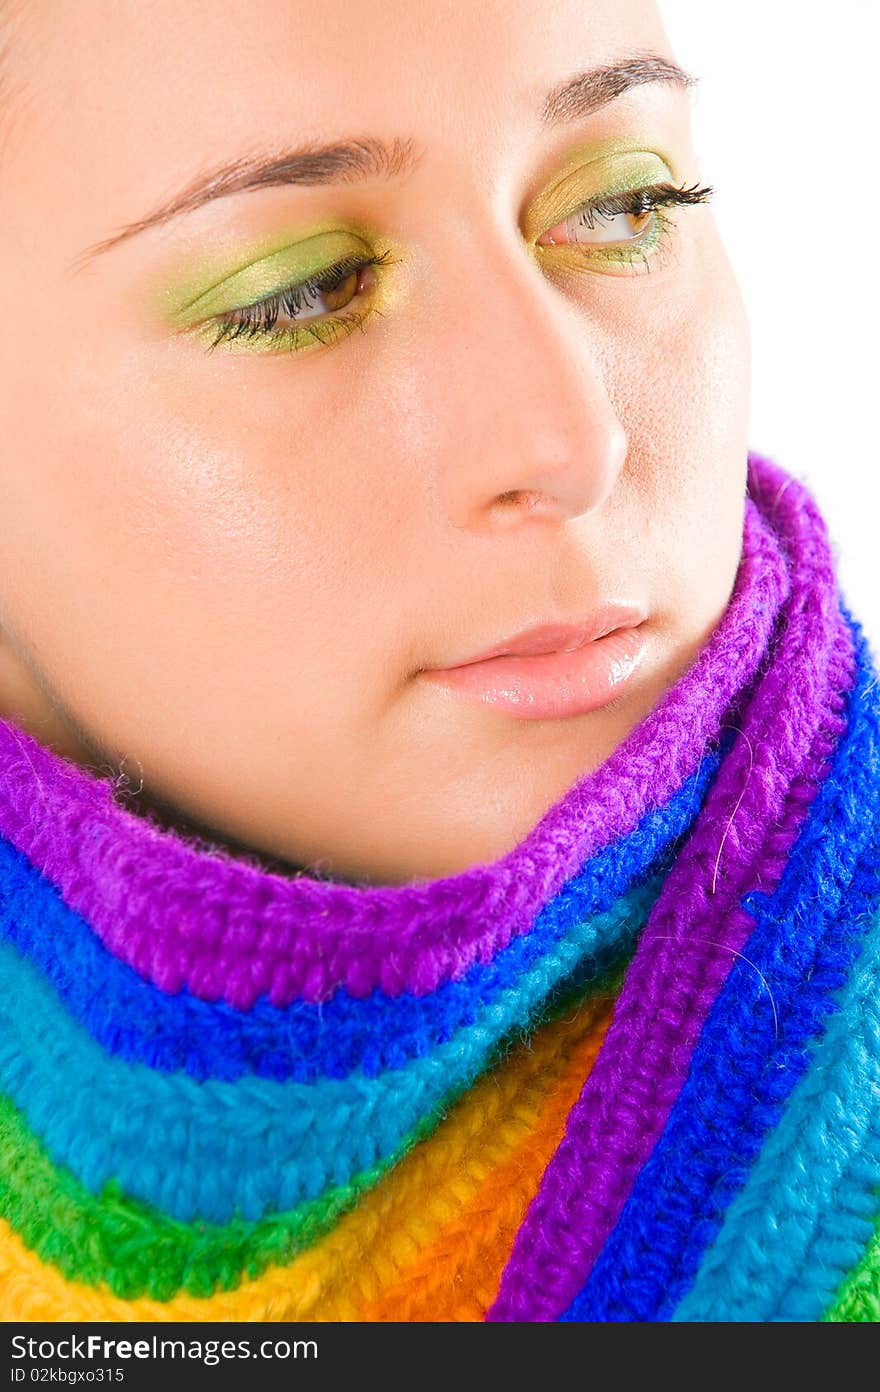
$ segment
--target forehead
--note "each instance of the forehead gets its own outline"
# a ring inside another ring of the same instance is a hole
[[[462,122],[498,126],[533,117],[542,91],[576,68],[608,60],[646,45],[662,52],[667,45],[653,0],[558,0],[551,8],[526,0],[482,0],[476,5],[454,0],[256,0],[83,0],[58,6],[54,0],[33,0],[21,35],[33,97],[30,116],[62,119],[67,144],[75,137],[96,153],[116,147],[153,153],[167,163],[196,146],[333,134],[354,122],[379,132],[457,129]]]

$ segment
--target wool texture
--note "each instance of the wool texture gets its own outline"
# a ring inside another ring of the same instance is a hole
[[[120,780],[62,758],[10,721],[0,721],[0,1319],[61,1321],[875,1321],[880,1319],[880,694],[876,660],[841,592],[825,521],[805,484],[756,451],[749,454],[739,567],[725,613],[688,668],[600,766],[579,779],[508,855],[449,877],[386,887],[267,867],[256,853],[230,851],[127,806]]]

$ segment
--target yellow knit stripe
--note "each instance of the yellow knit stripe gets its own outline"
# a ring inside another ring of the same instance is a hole
[[[270,1267],[257,1278],[244,1280],[238,1288],[201,1299],[181,1293],[166,1303],[146,1298],[122,1300],[103,1286],[92,1287],[66,1279],[27,1248],[5,1220],[0,1219],[0,1320],[91,1321],[194,1321],[355,1320],[411,1269],[427,1246],[441,1242],[444,1229],[455,1228],[462,1211],[527,1141],[579,1042],[594,1034],[600,1040],[610,1011],[609,997],[594,998],[525,1039],[463,1096],[432,1135],[414,1147],[326,1236],[287,1265]],[[547,1159],[533,1154],[529,1173],[522,1176],[525,1188],[534,1190]],[[467,1256],[471,1235],[458,1223],[459,1241]],[[474,1281],[485,1286],[486,1272],[475,1272]]]
[[[517,1231],[547,1166],[563,1136],[568,1115],[579,1095],[603,1040],[610,1017],[610,1008],[590,1032],[577,1041],[554,1088],[534,1096],[539,1110],[525,1137],[492,1169],[469,1201],[464,1200],[434,1241],[423,1247],[416,1259],[377,1300],[359,1310],[358,1318],[367,1321],[480,1321],[493,1301]]]

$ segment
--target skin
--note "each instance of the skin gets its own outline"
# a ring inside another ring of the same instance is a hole
[[[510,851],[577,779],[600,764],[690,664],[722,617],[741,556],[751,350],[742,299],[708,204],[667,209],[673,233],[650,270],[599,260],[594,247],[539,249],[535,241],[558,220],[563,179],[585,199],[616,171],[621,149],[661,152],[678,184],[712,183],[692,152],[689,93],[669,82],[644,83],[575,123],[545,128],[537,115],[545,91],[580,69],[643,51],[675,59],[654,5],[638,0],[480,3],[329,0],[192,0],[143,6],[136,0],[24,5],[8,57],[14,82],[0,149],[3,451],[0,484],[0,713],[66,757],[99,774],[122,768],[132,779],[126,805],[284,867],[387,885],[455,873]],[[394,255],[374,272],[380,310],[350,335],[294,353],[209,343],[181,326],[180,306],[270,250],[300,247],[317,229]],[[417,679],[419,669],[458,662],[527,625],[585,617],[604,599],[631,599],[646,607],[646,656],[632,683],[605,708],[565,719],[523,720]],[[266,188],[221,198],[82,262],[80,253],[153,210],[206,168],[255,150],[365,134],[412,139],[419,163],[394,181]]]

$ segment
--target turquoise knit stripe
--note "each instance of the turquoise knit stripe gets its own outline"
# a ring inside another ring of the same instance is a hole
[[[706,1252],[693,1286],[674,1313],[674,1321],[816,1321],[828,1309],[842,1280],[861,1258],[872,1235],[880,1206],[880,917],[879,913],[825,1033],[815,1044],[811,1064],[793,1092],[777,1128],[769,1134],[745,1186],[729,1208],[714,1245]]]
[[[0,974],[6,986],[0,1001],[0,1087],[24,1114],[30,1128],[43,1142],[54,1163],[66,1166],[95,1194],[113,1177],[125,1192],[181,1220],[227,1221],[234,1214],[255,1221],[268,1212],[288,1210],[365,1170],[398,1148],[404,1137],[444,1099],[454,1097],[490,1063],[511,1032],[525,1028],[559,985],[593,953],[617,961],[629,952],[662,886],[662,875],[620,897],[610,910],[574,925],[514,988],[505,989],[447,1042],[400,1068],[369,1078],[359,1070],[342,1079],[324,1078],[306,1083],[249,1077],[230,1082],[212,1079],[198,1082],[184,1073],[165,1074],[107,1053],[67,1011],[46,978],[12,944],[0,944]]]

